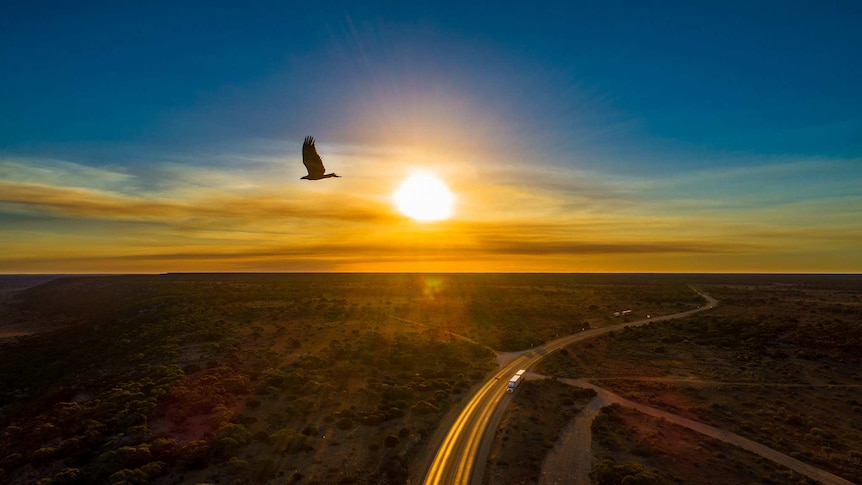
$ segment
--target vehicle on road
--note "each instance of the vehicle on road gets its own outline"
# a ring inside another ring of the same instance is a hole
[[[526,371],[525,369],[521,369],[509,380],[507,388],[507,393],[513,393],[515,389],[520,383],[523,379],[523,376]]]
[[[633,323],[620,323],[573,334],[556,339],[517,357],[486,382],[468,398],[463,410],[445,434],[445,438],[439,446],[425,476],[423,485],[468,485],[472,483],[482,483],[484,467],[475,465],[479,463],[485,463],[490,446],[485,451],[481,446],[493,437],[497,421],[492,420],[498,405],[507,401],[500,393],[504,385],[501,378],[519,366],[528,368],[554,352],[579,341],[590,339],[622,328],[627,325],[645,325],[656,320],[644,319]],[[693,309],[670,315],[661,315],[657,320],[664,321],[688,316],[703,310]],[[708,309],[719,303],[708,295],[697,291],[709,304]],[[525,376],[525,371],[519,371],[515,375]],[[507,382],[507,391],[513,392],[514,387],[510,389]],[[519,384],[523,377],[518,377]]]

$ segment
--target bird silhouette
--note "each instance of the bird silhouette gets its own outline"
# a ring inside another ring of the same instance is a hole
[[[315,139],[311,136],[307,136],[304,140],[302,150],[303,162],[308,172],[308,175],[301,177],[301,179],[316,180],[333,177],[340,177],[334,173],[325,174],[325,170],[322,159],[317,152],[315,145]]]

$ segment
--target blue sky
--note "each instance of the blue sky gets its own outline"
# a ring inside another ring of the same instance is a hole
[[[507,211],[487,201],[507,199],[491,187],[520,190],[534,212],[520,217],[570,229],[590,214],[635,224],[637,220],[668,221],[687,229],[669,237],[658,229],[601,242],[622,251],[634,240],[710,249],[714,262],[684,265],[674,270],[862,271],[857,228],[848,222],[860,215],[862,168],[862,8],[858,2],[571,2],[537,5],[491,1],[474,4],[392,2],[359,7],[347,2],[322,4],[197,2],[4,2],[0,14],[0,176],[13,195],[0,198],[0,212],[10,244],[0,271],[63,269],[70,257],[86,262],[100,256],[87,242],[111,231],[102,225],[136,226],[128,246],[106,268],[123,271],[147,268],[117,262],[133,254],[182,254],[186,244],[203,244],[207,236],[184,226],[182,239],[165,239],[144,227],[181,225],[201,218],[197,211],[160,222],[156,216],[112,218],[110,203],[89,207],[93,197],[134,199],[135,208],[158,200],[200,209],[195,188],[220,192],[237,187],[256,187],[270,198],[268,182],[283,175],[286,199],[310,196],[281,165],[298,165],[298,145],[306,134],[316,135],[327,161],[369,179],[351,194],[370,204],[392,188],[372,184],[374,157],[387,167],[429,166],[456,179],[470,172],[484,192],[471,199],[466,185],[459,222],[466,225]],[[576,248],[543,261],[547,253],[537,244],[531,261],[507,269],[603,270],[599,259],[587,264]],[[761,225],[773,233],[809,235],[774,247],[741,229]],[[698,234],[682,219],[697,211],[732,220]],[[277,268],[354,269],[349,263],[287,261]],[[830,264],[814,264],[823,257],[810,237],[817,231],[830,236]],[[57,241],[40,253],[24,247],[32,237]],[[638,266],[633,252],[629,270],[660,270],[667,260]],[[339,237],[322,226],[313,232],[318,244]],[[278,227],[283,236],[312,222],[296,220]],[[477,262],[450,255],[451,268],[476,267]],[[547,233],[577,248],[578,234]],[[73,234],[80,253],[59,251]],[[578,206],[580,219],[564,219],[565,207]],[[496,223],[516,227],[523,222],[496,215]],[[65,203],[39,203],[48,190]],[[773,258],[785,255],[769,266],[751,266],[751,261]],[[723,249],[729,238],[746,245]],[[229,254],[232,258],[248,248],[239,244]],[[380,249],[371,243],[365,255]]]

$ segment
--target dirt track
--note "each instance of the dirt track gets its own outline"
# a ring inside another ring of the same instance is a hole
[[[591,427],[594,418],[607,403],[598,395],[569,424],[563,431],[558,441],[545,458],[539,483],[546,485],[591,485],[588,474],[592,466],[591,445],[592,438]]]
[[[822,483],[829,485],[853,485],[852,482],[798,460],[766,446],[733,433],[698,422],[661,410],[628,400],[582,379],[560,379],[560,381],[574,386],[594,389],[598,395],[588,406],[565,430],[555,446],[543,464],[540,484],[563,484],[590,485],[589,472],[592,458],[591,447],[591,424],[599,410],[604,406],[615,403],[667,421],[747,450]]]

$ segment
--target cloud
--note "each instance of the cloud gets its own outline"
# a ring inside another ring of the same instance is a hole
[[[127,185],[134,177],[123,169],[116,167],[93,167],[55,159],[12,159],[0,160],[0,181],[13,181],[21,183],[68,187],[80,187],[110,189],[115,189]]]
[[[155,251],[151,249],[144,252],[122,253],[108,255],[82,254],[82,258],[92,262],[133,265],[143,262],[145,267],[155,263],[167,264],[195,262],[203,262],[227,265],[245,262],[260,262],[281,263],[287,261],[315,261],[330,264],[426,261],[460,261],[483,260],[516,256],[558,256],[664,254],[668,253],[687,254],[700,254],[748,252],[758,247],[751,245],[728,244],[724,245],[701,241],[678,242],[652,241],[633,243],[608,242],[604,243],[583,243],[575,241],[544,242],[533,240],[499,239],[488,239],[476,244],[447,244],[421,242],[410,245],[381,242],[304,243],[256,246],[239,244],[229,247],[202,247],[194,251]],[[41,256],[32,258],[42,263],[62,262],[70,258],[62,255],[53,258]],[[9,265],[14,262],[22,263],[21,258],[0,258],[0,267]]]
[[[58,187],[39,184],[0,182],[0,203],[9,204],[28,210],[53,214],[110,218],[123,218],[133,214],[145,218],[169,213],[175,208],[174,204],[137,198],[90,188]]]
[[[533,256],[548,255],[645,254],[674,253],[690,253],[697,254],[749,252],[753,250],[762,248],[754,244],[724,244],[711,241],[654,241],[632,242],[596,242],[556,241],[548,242],[532,240],[511,240],[491,239],[484,241],[481,245],[481,250],[485,252],[509,255],[529,255]]]
[[[770,255],[777,262],[782,254],[797,254],[816,261],[820,250],[843,254],[857,245],[859,231],[852,229],[862,209],[858,195],[840,196],[854,179],[854,170],[838,161],[829,166],[833,175],[818,171],[816,163],[682,174],[666,178],[646,178],[559,167],[503,165],[484,170],[449,159],[432,166],[451,184],[458,197],[455,219],[434,224],[418,224],[395,213],[389,195],[415,154],[410,149],[328,145],[333,161],[350,167],[338,184],[300,182],[285,175],[286,165],[301,171],[298,152],[292,162],[265,155],[248,154],[233,166],[221,162],[213,166],[155,163],[146,184],[135,170],[94,168],[70,163],[36,161],[31,168],[22,160],[0,162],[0,216],[3,220],[0,271],[20,271],[27,268],[66,268],[71,271],[277,271],[387,268],[401,270],[439,263],[447,268],[474,268],[479,262],[487,265],[481,268],[576,270],[591,261],[623,267],[656,269],[648,262],[713,261],[725,268],[727,261]],[[764,204],[756,193],[742,202],[713,201],[722,188],[698,189],[702,184],[733,184],[756,177],[791,176],[795,171],[822,176],[822,183],[844,175],[837,196],[800,197]]]
[[[184,224],[199,225],[208,220],[214,225],[228,224],[251,225],[256,222],[265,223],[289,218],[357,222],[370,222],[390,220],[391,216],[347,196],[340,197],[324,196],[313,205],[303,204],[302,200],[290,201],[272,194],[261,194],[246,196],[227,194],[220,196],[212,195],[193,200],[155,199],[144,197],[134,197],[91,189],[56,187],[34,184],[0,182],[0,204],[15,207],[23,211],[54,215],[109,220],[131,220],[169,224]],[[338,207],[333,209],[337,201]]]

